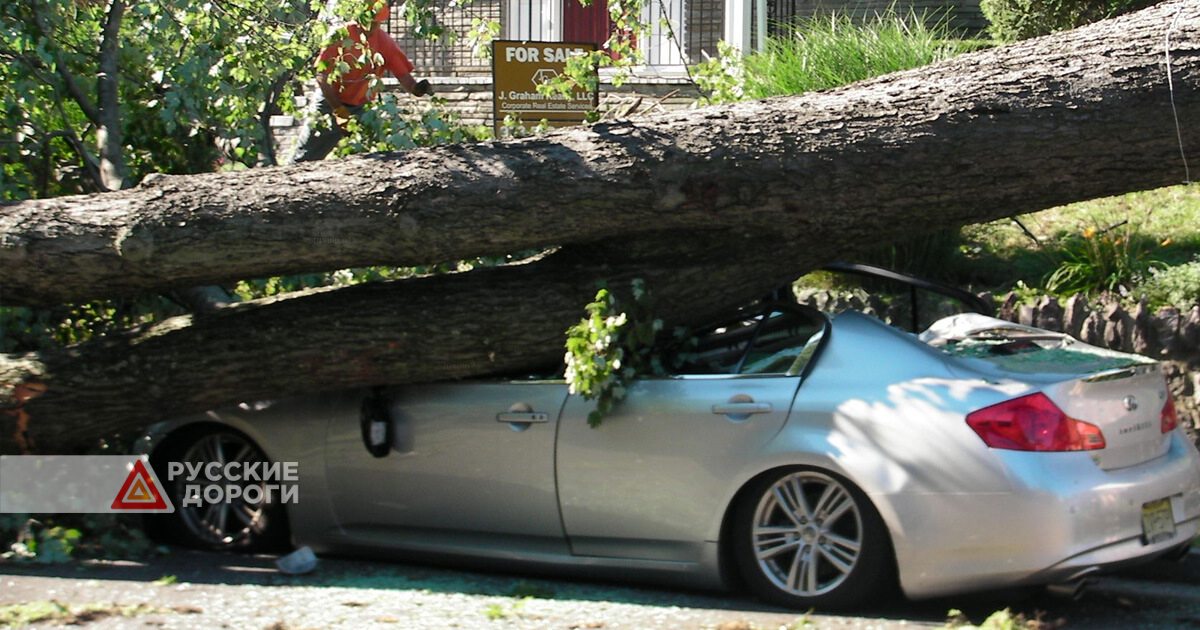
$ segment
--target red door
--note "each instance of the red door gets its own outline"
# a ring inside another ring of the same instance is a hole
[[[584,6],[577,0],[563,0],[563,42],[595,43],[599,47],[609,39],[612,29],[607,6],[607,0],[593,0],[590,6]]]
[[[615,31],[607,6],[607,0],[592,0],[592,5],[584,7],[578,0],[563,0],[563,42],[595,43],[615,59],[620,57],[603,46]],[[632,46],[636,46],[636,38],[632,32],[621,33],[621,40],[629,42]]]

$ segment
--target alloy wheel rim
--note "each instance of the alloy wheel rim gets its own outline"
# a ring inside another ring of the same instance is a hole
[[[814,472],[798,472],[780,479],[764,493],[756,509],[751,533],[754,556],[761,571],[776,587],[791,595],[807,597],[818,596],[832,591],[845,582],[858,563],[862,548],[864,532],[860,508],[846,487],[832,477]]]
[[[182,519],[190,531],[205,543],[222,546],[235,546],[265,531],[267,519],[266,510],[268,504],[267,500],[246,501],[246,487],[257,485],[262,492],[250,494],[265,498],[267,488],[257,481],[223,479],[219,482],[211,480],[202,472],[199,478],[188,484],[176,484],[173,494]],[[245,471],[247,465],[266,461],[252,444],[239,436],[228,433],[213,433],[203,437],[190,446],[182,457],[183,463],[204,466],[215,462],[223,469],[227,463],[239,462]],[[203,488],[216,482],[223,486],[240,486],[242,496],[213,503],[208,502],[203,495]]]

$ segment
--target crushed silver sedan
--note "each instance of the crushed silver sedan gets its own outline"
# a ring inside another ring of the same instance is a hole
[[[1178,420],[1158,362],[1085,345],[1066,336],[968,313],[942,319],[917,336],[855,311],[833,316],[791,303],[761,303],[699,333],[696,357],[679,375],[639,380],[597,429],[586,422],[593,404],[570,394],[562,380],[521,379],[394,386],[251,404],[156,425],[143,444],[178,510],[157,525],[189,543],[216,548],[252,548],[280,542],[310,546],[319,553],[414,559],[450,559],[587,576],[651,579],[712,589],[739,582],[767,601],[803,609],[858,606],[898,587],[911,599],[1019,585],[1067,583],[1095,573],[1187,551],[1200,525],[1200,457]],[[234,471],[216,484],[238,492],[209,492],[211,480],[180,478],[187,471]],[[271,491],[269,476],[247,471],[294,472],[292,494]]]

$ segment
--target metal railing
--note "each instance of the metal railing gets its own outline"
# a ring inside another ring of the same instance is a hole
[[[499,1],[482,1],[465,4],[451,0],[442,0],[434,6],[435,25],[441,27],[443,36],[433,39],[417,37],[407,23],[393,15],[386,28],[422,75],[459,76],[473,76],[491,74],[491,60],[477,55],[472,45],[464,35],[471,30],[474,21],[485,22],[501,20],[503,3]]]
[[[562,17],[561,2],[573,2],[578,0],[479,0],[466,4],[453,0],[441,0],[434,7],[435,23],[443,30],[444,36],[435,40],[415,37],[410,26],[394,14],[387,24],[388,31],[423,75],[456,76],[478,76],[491,74],[491,60],[478,55],[464,35],[475,23],[498,22],[501,26],[500,39],[525,39],[537,41],[556,40],[554,22]],[[703,59],[703,54],[716,55],[716,44],[723,34],[723,0],[651,0],[652,19],[648,20],[654,30],[645,40],[646,64],[653,66],[678,66],[684,63],[695,64]],[[659,19],[664,12],[672,19],[672,29],[663,28]],[[682,48],[671,39],[672,35],[684,39]]]

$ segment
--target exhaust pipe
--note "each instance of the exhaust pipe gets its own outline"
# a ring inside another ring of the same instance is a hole
[[[1046,590],[1048,594],[1056,598],[1065,599],[1072,601],[1077,601],[1083,597],[1089,584],[1086,579],[1081,578],[1071,581],[1047,585]]]
[[[1068,599],[1074,601],[1081,599],[1090,585],[1090,582],[1086,579],[1093,574],[1099,572],[1099,567],[1093,566],[1077,572],[1062,582],[1053,584],[1047,585],[1046,589],[1048,594],[1056,597]]]

